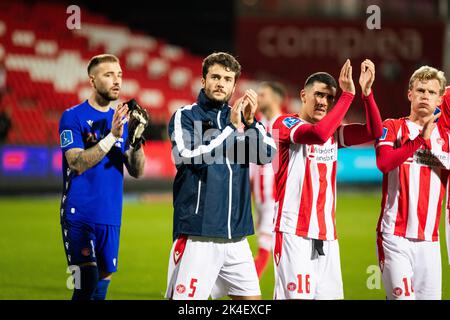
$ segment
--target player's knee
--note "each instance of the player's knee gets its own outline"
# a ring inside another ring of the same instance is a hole
[[[73,295],[71,300],[90,300],[92,299],[99,280],[99,273],[96,264],[88,263],[90,264],[83,264],[79,266],[79,275],[76,279],[75,287]]]

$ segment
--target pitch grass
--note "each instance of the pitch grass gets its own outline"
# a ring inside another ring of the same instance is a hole
[[[25,197],[17,198],[0,198],[0,299],[69,299],[72,292],[66,289],[67,273],[59,221],[59,198],[55,197],[42,199]],[[108,299],[162,299],[166,286],[167,263],[171,245],[172,215],[171,202],[164,201],[151,203],[125,202],[119,260],[119,272],[114,275],[108,295]],[[341,260],[345,295],[345,299],[384,299],[384,288],[369,290],[366,285],[368,276],[367,268],[372,265],[377,265],[375,246],[375,228],[379,211],[379,195],[348,193],[341,192],[338,197],[337,208],[337,223],[341,252]],[[441,223],[441,243],[443,274],[443,299],[450,299],[450,267],[447,262],[443,223]],[[261,280],[263,299],[272,299],[274,275],[271,262]],[[252,235],[249,239],[252,249],[256,252],[256,237]]]

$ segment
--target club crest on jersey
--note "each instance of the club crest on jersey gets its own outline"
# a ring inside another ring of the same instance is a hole
[[[385,140],[387,136],[388,130],[386,127],[383,127],[383,131],[382,135],[379,139],[379,141],[381,141]]]
[[[300,119],[292,117],[287,117],[281,122],[289,129],[290,129],[298,123],[300,122]]]
[[[287,289],[290,291],[295,291],[297,287],[295,283],[294,282],[290,282],[289,284],[288,282]]]
[[[397,287],[393,289],[393,295],[399,297],[402,295],[403,291],[400,287]]]
[[[60,141],[61,147],[65,147],[73,143],[73,135],[71,130],[63,130],[60,135]]]
[[[186,290],[186,287],[182,284],[180,284],[176,286],[176,290],[179,294],[183,294]]]

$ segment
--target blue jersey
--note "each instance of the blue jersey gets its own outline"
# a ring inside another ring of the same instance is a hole
[[[87,170],[80,175],[70,170],[64,153],[73,148],[89,149],[110,133],[114,110],[110,109],[106,112],[101,112],[93,107],[86,101],[65,111],[60,119],[59,130],[61,147],[63,155],[63,193],[61,205],[61,218],[67,220],[120,226],[121,222],[122,209],[124,153],[129,147],[125,145],[127,140],[127,124],[125,124],[123,135],[100,162]]]

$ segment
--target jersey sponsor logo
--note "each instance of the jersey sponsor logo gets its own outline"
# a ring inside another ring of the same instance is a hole
[[[388,131],[388,128],[384,127],[383,126],[383,131],[382,135],[379,139],[379,141],[382,141],[386,139]]]
[[[86,121],[89,126],[92,127],[93,123],[93,121],[92,120],[88,120]]]
[[[281,122],[289,129],[290,129],[298,123],[300,122],[300,119],[292,117],[287,117]]]
[[[402,295],[403,291],[400,287],[397,287],[393,289],[393,295],[399,297]]]
[[[293,282],[289,282],[291,283],[288,283],[287,287],[288,291],[295,291],[297,287],[295,283]]]
[[[69,145],[73,143],[73,135],[71,130],[63,130],[60,135],[60,143],[63,148],[68,146]]]
[[[176,286],[176,291],[180,294],[181,294],[185,293],[186,289],[186,287],[182,284],[180,284]]]

